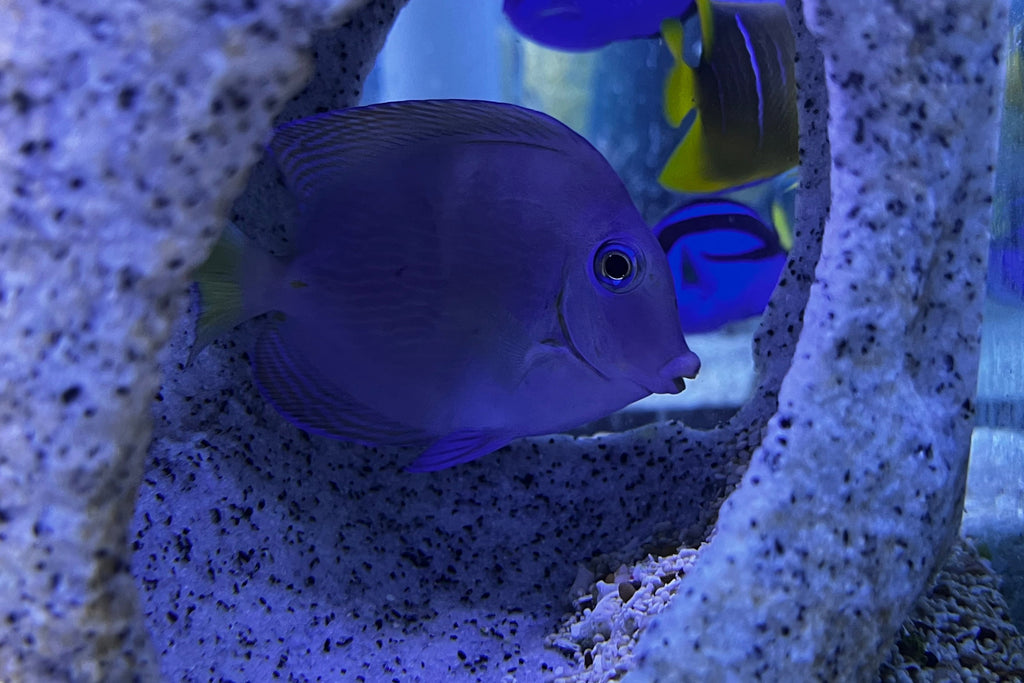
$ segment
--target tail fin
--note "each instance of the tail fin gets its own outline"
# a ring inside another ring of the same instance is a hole
[[[188,359],[190,364],[200,351],[215,339],[252,316],[244,310],[242,291],[242,269],[249,246],[249,241],[233,223],[228,223],[206,261],[196,269],[193,275],[198,287],[199,299],[199,315],[196,327],[195,339]]]

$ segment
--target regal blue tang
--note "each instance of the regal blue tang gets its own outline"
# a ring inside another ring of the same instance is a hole
[[[660,33],[675,62],[667,77],[664,92],[664,108],[667,121],[682,132],[681,141],[666,162],[658,181],[667,189],[683,193],[715,193],[768,179],[796,166],[798,162],[798,120],[794,66],[797,49],[783,0],[743,0],[736,2],[704,0],[504,0],[504,12],[521,35],[560,50],[591,50],[619,40],[654,37]]]
[[[282,259],[271,257],[230,229],[197,276],[203,306],[196,343],[201,345],[235,324],[270,310],[281,314],[258,341],[251,357],[256,383],[269,402],[289,421],[311,433],[373,445],[414,445],[426,448],[409,470],[436,470],[484,456],[518,437],[558,432],[606,415],[651,393],[679,393],[699,369],[699,359],[686,345],[676,309],[672,277],[664,253],[606,160],[582,138],[551,117],[512,105],[474,101],[442,100],[389,103],[328,113],[286,124],[274,136],[269,148],[299,206],[292,236],[295,252]]]
[[[685,193],[709,193],[769,178],[793,168],[799,162],[796,84],[794,75],[795,42],[785,6],[772,2],[716,2],[696,0],[694,11],[680,19],[670,18],[662,22],[662,34],[675,62],[665,86],[665,114],[670,123],[685,130],[683,139],[668,160],[659,180],[666,188]]]

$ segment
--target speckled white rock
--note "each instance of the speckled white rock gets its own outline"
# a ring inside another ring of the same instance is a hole
[[[822,42],[828,76],[832,207],[796,353],[779,395],[780,406],[741,483],[721,509],[715,536],[683,583],[679,597],[640,639],[639,668],[627,681],[812,680],[871,680],[902,620],[947,551],[959,524],[977,375],[980,321],[1002,73],[1001,48],[1007,28],[1005,3],[997,1],[844,2],[806,1],[806,18]]]
[[[226,206],[237,193],[270,128],[271,117],[308,72],[307,47],[312,29],[340,21],[348,3],[341,0],[155,3],[126,0],[104,3],[12,0],[0,4],[0,418],[0,681],[153,679],[154,661],[139,611],[126,537],[151,431],[150,404],[160,382],[155,357],[181,312],[187,273],[202,257]]]

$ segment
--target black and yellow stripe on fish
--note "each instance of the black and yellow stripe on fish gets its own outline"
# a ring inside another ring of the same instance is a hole
[[[708,193],[762,179],[784,172],[798,163],[798,123],[794,72],[795,44],[784,6],[773,3],[733,3],[696,0],[696,11],[682,19],[666,19],[662,24],[662,35],[675,61],[665,86],[665,116],[674,127],[689,123],[682,140],[668,160],[659,180],[664,187],[681,192]]]

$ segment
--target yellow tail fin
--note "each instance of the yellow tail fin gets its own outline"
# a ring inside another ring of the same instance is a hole
[[[679,19],[665,19],[661,25],[662,36],[674,59],[674,64],[668,75],[664,90],[664,114],[668,122],[674,127],[679,127],[686,114],[696,106],[695,91],[695,76],[693,71],[683,60],[683,28]]]
[[[248,318],[243,309],[241,276],[248,240],[234,224],[228,223],[206,261],[193,272],[199,294],[199,313],[194,341],[189,358],[189,362],[212,341]]]
[[[715,193],[739,183],[726,179],[714,177],[707,165],[707,151],[701,116],[699,112],[693,119],[692,124],[675,150],[670,156],[659,177],[660,184],[670,190],[686,193]]]

